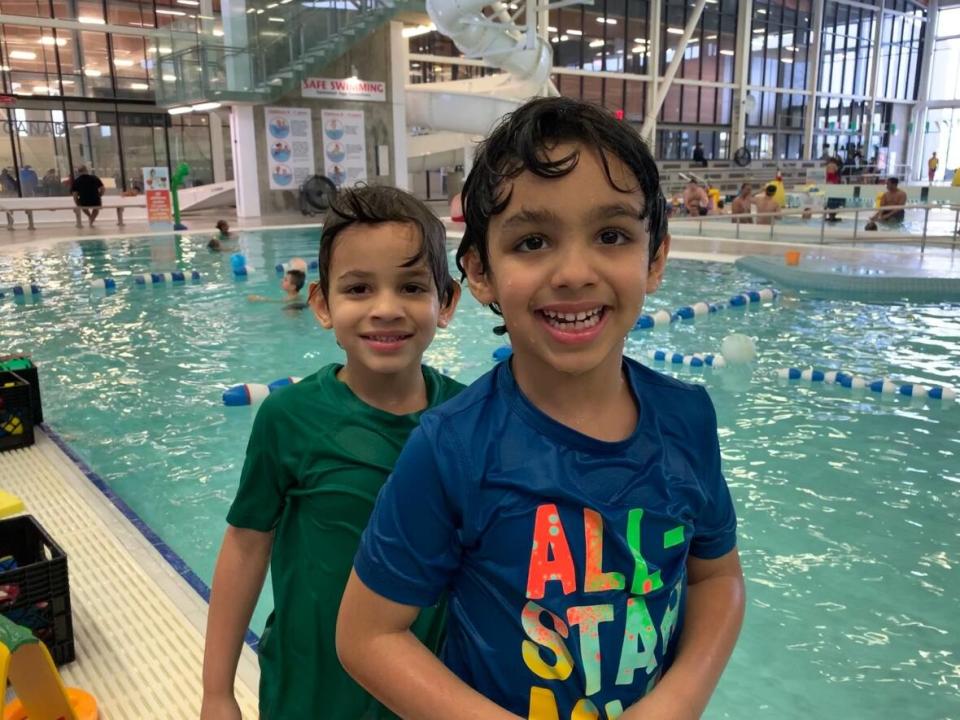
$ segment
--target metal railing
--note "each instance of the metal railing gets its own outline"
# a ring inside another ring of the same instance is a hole
[[[773,213],[750,213],[671,217],[669,221],[671,231],[677,234],[684,234],[688,226],[697,226],[696,236],[704,236],[704,225],[709,236],[711,226],[715,229],[735,227],[733,236],[740,240],[743,227],[768,228],[768,239],[786,238],[790,231],[794,231],[789,239],[796,242],[803,241],[802,232],[798,238],[797,229],[805,226],[780,224],[776,222],[786,217],[799,217],[805,220],[820,215],[818,238],[820,244],[857,244],[858,240],[862,243],[892,243],[910,245],[919,244],[920,252],[924,253],[928,244],[942,246],[957,250],[960,239],[960,205],[918,204],[908,204],[899,206],[884,206],[882,210],[923,210],[923,227],[921,233],[896,232],[897,228],[879,225],[877,231],[869,231],[860,227],[860,219],[866,212],[877,213],[881,208],[864,206],[849,208],[792,208]],[[953,215],[952,229],[949,233],[929,234],[930,214],[935,211],[945,213],[947,217]],[[853,217],[852,234],[842,236],[835,234],[827,235],[827,226],[840,215]],[[770,219],[769,224],[755,222],[759,219]],[[756,238],[763,233],[751,232],[749,236]]]

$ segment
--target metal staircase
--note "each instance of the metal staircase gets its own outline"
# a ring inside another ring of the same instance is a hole
[[[223,34],[213,35],[213,22],[190,26],[180,22],[170,25],[170,42],[157,42],[157,104],[164,107],[192,105],[208,102],[267,103],[299,88],[302,79],[318,71],[340,57],[354,44],[371,33],[401,10],[422,9],[424,0],[318,0],[307,2],[286,0],[248,8],[240,18],[225,17]]]

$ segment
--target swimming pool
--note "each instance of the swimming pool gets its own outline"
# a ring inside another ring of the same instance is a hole
[[[840,388],[782,384],[771,378],[780,367],[816,365],[928,384],[960,385],[960,310],[957,306],[828,302],[787,293],[776,305],[737,310],[630,336],[628,351],[638,358],[654,347],[684,352],[715,351],[730,331],[755,336],[760,357],[749,374],[733,369],[676,372],[682,378],[705,383],[717,406],[725,469],[740,515],[740,545],[748,588],[747,619],[740,642],[706,717],[715,718],[827,716],[945,718],[960,715],[960,579],[960,408],[897,397],[852,394]],[[241,283],[232,278],[228,256],[207,252],[204,237],[161,237],[76,243],[0,257],[0,286],[31,280],[45,288],[41,301],[0,301],[0,347],[30,350],[42,368],[45,414],[49,422],[163,539],[209,582],[255,409],[222,407],[219,396],[225,386],[304,374],[341,357],[335,342],[307,313],[288,314],[275,305],[247,303],[247,293],[280,295],[273,266],[294,256],[313,257],[320,232],[316,228],[244,233],[240,243],[257,270]],[[490,332],[494,316],[465,296],[451,330],[440,332],[427,360],[467,382],[491,367],[490,353],[502,342]],[[650,310],[720,299],[759,282],[731,265],[676,260],[668,268],[663,290],[648,301]],[[179,268],[200,270],[202,283],[141,289],[131,288],[130,273]],[[115,276],[120,290],[111,296],[88,288],[90,278]],[[271,601],[268,589],[252,626],[259,633]]]

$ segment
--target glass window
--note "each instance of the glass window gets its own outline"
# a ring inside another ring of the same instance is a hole
[[[68,194],[68,186],[64,183],[70,176],[62,111],[18,109],[14,111],[16,119],[15,147],[17,152],[19,171],[19,184],[23,197],[47,196]]]
[[[187,185],[210,184],[213,180],[212,153],[210,138],[209,120],[205,114],[187,114],[171,117],[172,126],[169,131],[169,137],[172,169],[178,167],[180,163],[186,163],[190,169]]]
[[[120,113],[121,142],[124,150],[124,162],[126,178],[126,189],[133,189],[141,187],[142,167],[166,166],[167,160],[165,125],[167,116],[160,114],[132,113]],[[225,149],[231,145],[227,142]]]
[[[150,100],[154,98],[151,82],[147,69],[147,41],[142,38],[114,35],[110,37],[112,44],[113,68],[115,77],[117,97],[132,98]]]
[[[68,111],[66,119],[74,169],[76,173],[81,165],[100,178],[106,189],[106,194],[119,194],[122,187],[121,164],[118,142],[116,120],[116,113],[110,112]]]

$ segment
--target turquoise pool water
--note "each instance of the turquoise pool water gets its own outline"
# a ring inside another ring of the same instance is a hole
[[[677,376],[707,385],[717,407],[725,469],[740,515],[740,545],[749,593],[746,624],[738,647],[707,714],[711,718],[772,717],[937,718],[960,717],[960,461],[960,408],[805,385],[783,385],[771,378],[778,367],[815,365],[916,382],[960,386],[960,306],[827,302],[787,293],[776,305],[730,312],[631,336],[628,351],[639,357],[655,347],[685,352],[716,351],[726,333],[743,332],[755,336],[760,354],[752,370],[678,371]],[[222,407],[219,395],[229,385],[308,373],[341,355],[331,335],[321,330],[308,313],[287,314],[274,305],[247,303],[247,293],[280,295],[273,266],[294,256],[313,257],[318,240],[317,228],[242,234],[243,249],[257,268],[244,283],[233,281],[227,256],[207,252],[204,237],[88,241],[0,257],[0,287],[32,279],[45,289],[40,302],[0,300],[0,349],[30,350],[41,368],[48,421],[199,575],[209,582],[255,409]],[[467,382],[491,367],[490,352],[502,342],[492,334],[493,316],[466,297],[450,330],[439,333],[427,360]],[[663,289],[647,304],[650,310],[724,298],[760,281],[729,265],[675,260],[668,268]],[[133,290],[130,273],[178,268],[199,269],[203,283]],[[90,278],[115,276],[120,291],[108,296],[88,288]],[[259,633],[271,602],[268,588],[252,626]]]

